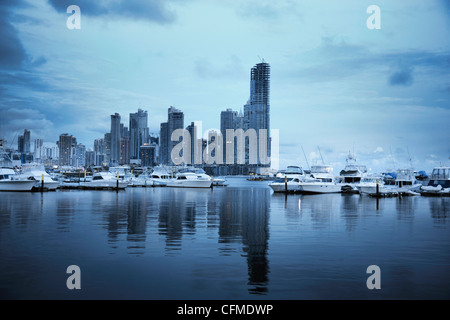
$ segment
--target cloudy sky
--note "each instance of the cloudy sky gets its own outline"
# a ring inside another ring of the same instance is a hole
[[[353,151],[359,161],[375,171],[412,165],[419,170],[428,169],[450,160],[450,0],[412,0],[408,1],[352,0],[345,1],[323,0],[127,0],[1,0],[0,6],[0,136],[7,139],[8,145],[17,146],[17,137],[26,128],[31,130],[31,139],[39,138],[54,143],[62,132],[72,134],[89,148],[110,129],[110,115],[118,111],[127,126],[129,113],[141,108],[148,111],[150,132],[158,134],[160,123],[167,119],[167,108],[174,106],[184,111],[186,127],[191,121],[203,121],[203,130],[220,127],[220,112],[228,108],[240,111],[249,97],[249,69],[263,59],[271,65],[271,127],[280,131],[280,167],[292,164],[307,167],[303,149],[310,165],[320,160],[319,147],[324,161],[335,166],[335,171],[341,170],[349,151]],[[81,29],[68,30],[66,23],[71,14],[66,12],[68,6],[74,4],[81,8]],[[381,29],[369,29],[365,23],[371,15],[365,11],[374,3],[381,9]]]

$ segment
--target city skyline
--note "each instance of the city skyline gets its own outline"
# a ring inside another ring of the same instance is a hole
[[[123,1],[106,1],[100,4],[83,1],[22,1],[0,4],[0,11],[3,17],[1,36],[11,40],[2,42],[0,62],[1,101],[0,137],[14,146],[24,129],[31,130],[32,142],[35,138],[54,143],[63,132],[73,135],[89,149],[94,149],[94,141],[110,130],[110,115],[118,113],[126,125],[129,121],[128,115],[139,109],[148,111],[149,134],[157,134],[170,106],[181,109],[185,116],[184,127],[194,121],[203,121],[203,133],[210,128],[220,129],[220,112],[229,109],[242,113],[249,96],[248,69],[263,59],[271,64],[271,128],[280,130],[280,169],[291,164],[308,167],[302,149],[306,152],[309,164],[320,160],[319,147],[325,160],[339,170],[349,151],[375,171],[409,165],[411,157],[414,168],[430,170],[433,166],[449,161],[450,147],[445,138],[450,135],[447,122],[450,117],[449,105],[450,7],[447,1],[414,1],[408,2],[376,1],[381,10],[381,30],[367,29],[366,22],[370,15],[366,11],[373,1],[352,2],[242,1],[224,4],[218,1],[191,0],[183,4],[174,1],[127,4]],[[69,30],[66,26],[68,15],[65,10],[70,3],[80,5],[82,21],[80,30]]]

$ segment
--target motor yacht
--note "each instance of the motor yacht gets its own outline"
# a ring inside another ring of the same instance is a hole
[[[285,172],[281,172],[277,175],[278,179],[268,184],[274,192],[281,192],[296,193],[301,191],[299,183],[307,177],[301,167],[295,166],[288,166]]]
[[[311,167],[311,171],[310,176],[306,178],[299,182],[300,192],[306,194],[310,193],[314,194],[319,193],[341,193],[341,185],[337,181],[333,173],[333,168],[328,165],[316,165]]]
[[[23,165],[21,170],[20,176],[26,179],[32,180],[36,181],[33,189],[40,190],[42,187],[42,180],[44,181],[43,186],[45,190],[51,191],[55,191],[59,187],[60,183],[58,180],[50,176],[45,170],[44,166],[39,164],[32,164],[28,165]]]
[[[117,174],[115,175],[110,172],[97,172],[93,174],[93,175],[91,180],[83,181],[79,181],[79,187],[85,189],[125,189],[128,185],[128,180],[122,180],[117,178]]]
[[[420,190],[421,184],[416,180],[414,171],[411,169],[400,169],[395,172],[395,180],[394,184],[387,183],[383,177],[368,177],[371,181],[366,182],[366,178],[361,182],[357,188],[362,194],[374,195],[379,196],[393,196],[403,194],[416,194]]]
[[[12,168],[0,168],[0,191],[31,191],[35,185],[36,181],[27,179],[28,178],[20,177]]]
[[[355,193],[359,192],[355,185],[359,184],[363,176],[367,174],[367,166],[360,164],[358,164],[355,158],[350,152],[346,160],[346,164],[343,170],[340,171],[339,182],[341,185],[342,192]]]
[[[426,186],[422,186],[420,189],[421,194],[425,196],[436,196],[434,195],[441,196],[446,195],[446,196],[450,195],[450,167],[435,167],[432,172],[428,183]]]
[[[195,188],[210,188],[212,184],[212,178],[207,175],[202,173],[188,172],[179,172],[174,179],[169,180],[166,185],[168,187],[174,187]]]

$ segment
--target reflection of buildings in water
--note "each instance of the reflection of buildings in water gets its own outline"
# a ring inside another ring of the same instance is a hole
[[[446,197],[426,197],[429,202],[431,216],[433,219],[434,223],[439,224],[445,224],[446,220],[450,213],[450,198]]]
[[[128,248],[131,249],[133,254],[143,254],[145,250],[146,230],[146,217],[147,213],[146,211],[147,197],[143,196],[136,197],[139,199],[134,199],[134,193],[130,192],[128,201],[127,220],[127,236]]]
[[[64,232],[64,231],[68,231],[71,222],[75,213],[75,208],[78,204],[81,198],[74,196],[74,193],[68,193],[62,197],[57,197],[56,204],[56,216],[57,230]]]
[[[230,244],[242,242],[242,215],[241,206],[244,201],[244,193],[234,189],[229,189],[227,191],[216,205],[218,210],[219,219],[218,232],[219,238],[218,242],[223,245],[219,249],[220,255],[228,255],[232,252],[237,250]]]
[[[207,200],[211,190],[196,190],[188,189],[164,188],[164,194],[160,201],[158,225],[159,234],[166,236],[166,251],[181,250],[181,241],[183,235],[194,235],[196,232],[196,218],[199,211],[207,210]]]
[[[260,294],[267,292],[267,288],[269,268],[268,263],[267,254],[269,234],[268,225],[270,201],[270,189],[235,190],[229,189],[224,198],[224,203],[220,206],[221,210],[220,214],[219,243],[231,243],[241,239],[244,246],[243,250],[247,259],[249,277],[248,284],[253,287],[249,288],[249,293]]]
[[[0,193],[1,200],[0,201],[0,230],[14,224],[19,229],[25,229],[29,223],[37,223],[38,221],[42,221],[42,216],[44,209],[49,209],[48,206],[53,206],[55,202],[45,202],[43,199],[44,195],[25,192],[13,192],[9,193]]]
[[[355,229],[359,216],[361,212],[361,205],[362,199],[360,195],[349,194],[341,195],[341,201],[340,216],[345,222],[346,231],[351,232]]]
[[[119,201],[119,197],[124,198],[120,193],[106,192],[98,192],[98,194],[91,199],[93,199],[91,207],[93,208],[93,213],[98,213],[102,214],[108,233],[108,243],[112,245],[113,248],[117,248],[116,244],[119,240],[119,236],[125,232],[127,217],[125,207],[121,207],[121,202]]]

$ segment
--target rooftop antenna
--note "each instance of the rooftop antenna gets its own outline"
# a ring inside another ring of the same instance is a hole
[[[311,170],[310,166],[305,153],[303,147],[301,146],[305,159],[308,166],[308,169]]]

